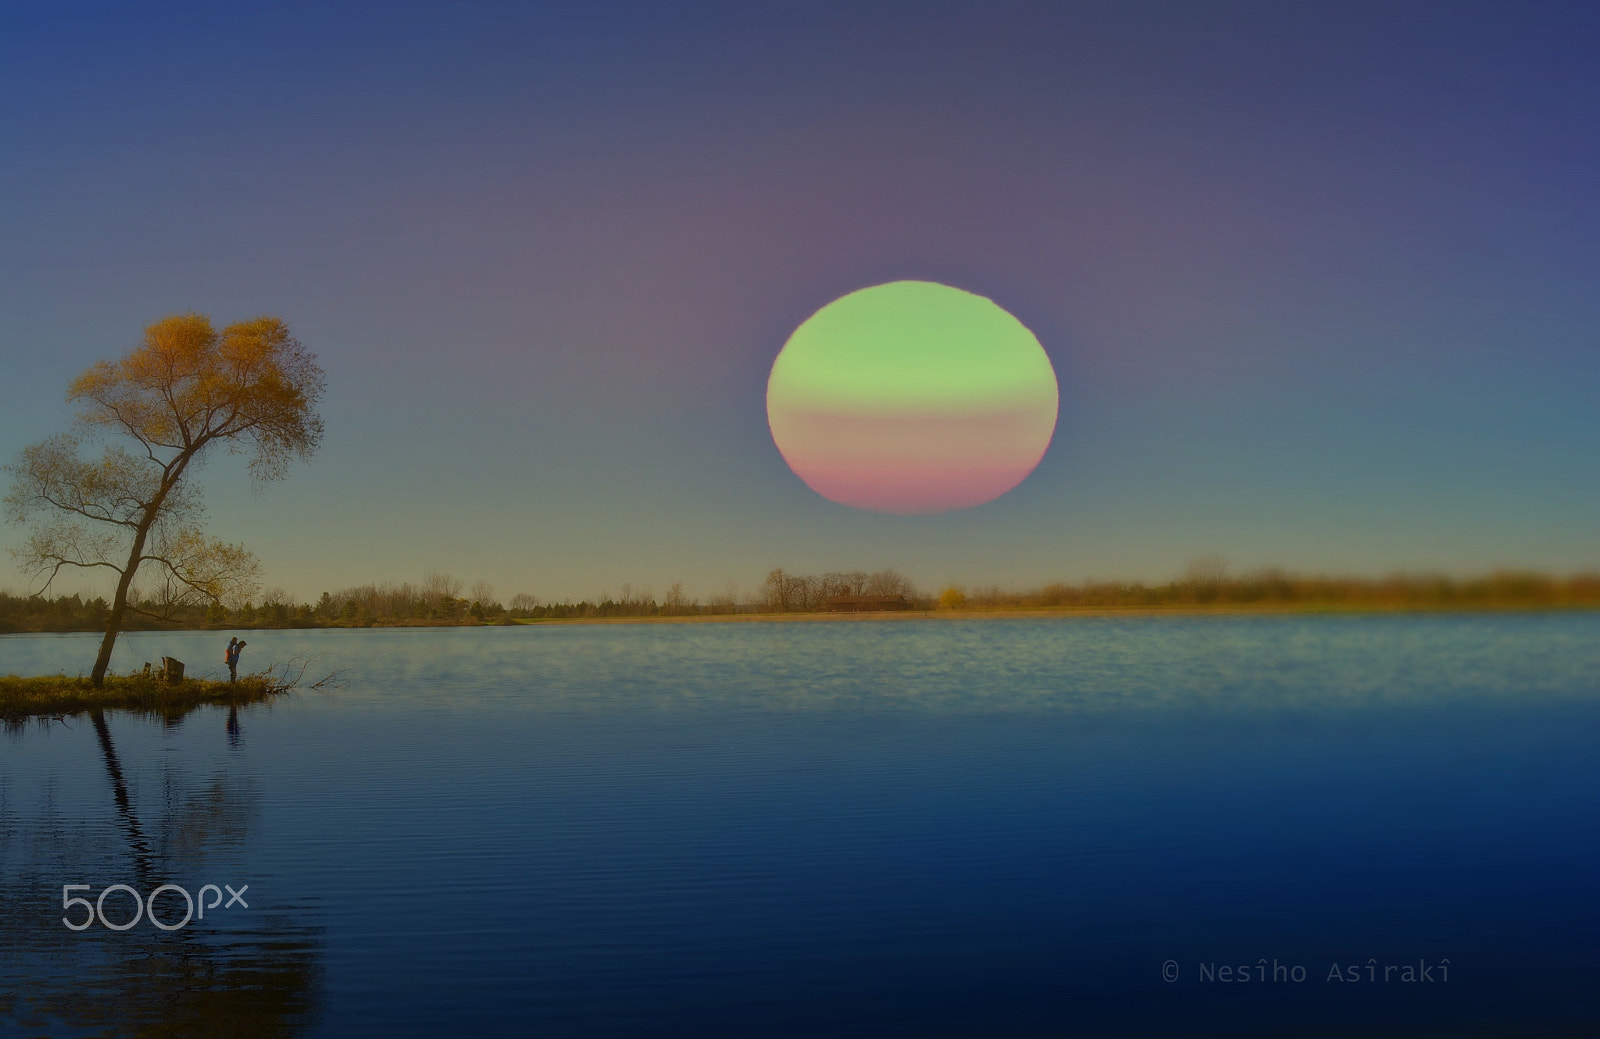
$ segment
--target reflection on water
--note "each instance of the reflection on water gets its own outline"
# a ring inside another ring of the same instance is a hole
[[[76,932],[63,924],[62,885],[87,881],[91,900],[107,885],[122,883],[145,896],[172,882],[197,895],[211,850],[244,844],[261,804],[253,782],[220,770],[201,777],[176,761],[161,770],[160,800],[145,804],[133,795],[105,713],[94,711],[86,718],[104,767],[103,795],[115,808],[115,827],[83,826],[80,805],[61,805],[53,784],[42,785],[32,805],[18,803],[13,776],[0,785],[0,829],[7,835],[0,894],[0,977],[27,981],[0,997],[0,1023],[20,1034],[76,1035],[285,1036],[301,1033],[316,1018],[321,982],[319,929],[281,914],[260,914],[243,926],[217,931],[198,919],[173,930],[157,929],[146,917],[120,933],[95,924]],[[120,891],[103,912],[113,925],[134,917],[128,893]],[[169,926],[182,920],[180,896],[170,892],[156,904]],[[188,711],[157,715],[164,733],[175,733]],[[27,724],[11,726],[11,740],[26,738]],[[237,717],[230,708],[229,739],[238,731]],[[39,727],[72,724],[57,720],[38,723]],[[85,908],[70,910],[80,923]]]
[[[0,979],[0,1034],[734,1035],[1439,1036],[1600,1034],[1591,988],[1600,950],[1600,614],[1508,616],[1184,618],[624,626],[259,633],[260,660],[320,653],[352,683],[237,710],[203,708],[183,717],[87,716],[22,727],[0,738]],[[217,909],[179,932],[63,928],[62,884],[127,884],[145,893],[164,883],[248,886],[249,908]],[[92,637],[0,637],[0,672],[74,671],[94,655]],[[1427,987],[1329,985],[1329,965],[1449,960],[1451,981]],[[1201,964],[1255,964],[1263,958],[1305,967],[1307,982],[1227,988],[1203,980]],[[215,659],[215,635],[131,635],[114,668],[162,655]]]

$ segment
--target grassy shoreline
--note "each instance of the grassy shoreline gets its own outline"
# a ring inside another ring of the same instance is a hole
[[[0,676],[0,720],[13,721],[39,716],[65,716],[110,709],[179,716],[197,707],[212,704],[241,706],[266,700],[288,689],[266,676],[246,676],[236,682],[186,678],[180,683],[169,683],[156,676],[106,676],[104,687],[95,689],[86,677],[61,675],[29,677]]]

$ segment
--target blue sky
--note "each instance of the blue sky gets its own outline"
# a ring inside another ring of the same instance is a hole
[[[1579,5],[1168,4],[432,5],[7,5],[0,34],[0,456],[66,425],[65,383],[87,364],[131,347],[148,321],[191,308],[224,323],[264,312],[283,316],[328,370],[327,440],[317,460],[258,495],[222,455],[204,471],[214,533],[257,550],[269,582],[304,598],[354,582],[415,579],[431,568],[553,598],[684,584],[693,594],[754,585],[772,565],[807,571],[895,566],[926,586],[1170,576],[1197,554],[1313,572],[1600,567],[1600,194],[1600,16]],[[839,294],[899,277],[941,281],[992,297],[1037,333],[1061,381],[1061,418],[1053,446],[1028,482],[990,505],[937,517],[859,513],[818,498],[787,470],[766,429],[763,388],[772,360],[794,326]],[[0,587],[25,588],[27,578],[0,560]]]

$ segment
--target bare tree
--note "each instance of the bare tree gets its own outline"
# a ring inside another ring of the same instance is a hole
[[[872,595],[900,595],[910,598],[914,593],[909,581],[891,568],[873,573],[864,581],[864,593]]]
[[[500,603],[495,594],[494,586],[488,582],[479,580],[472,585],[469,595],[470,599],[478,603],[483,607],[491,609],[499,607]]]
[[[91,680],[102,686],[116,638],[129,611],[163,618],[178,606],[247,594],[258,582],[258,564],[250,552],[204,535],[199,491],[188,479],[217,445],[249,453],[248,470],[255,483],[283,479],[292,460],[309,458],[320,444],[324,426],[315,409],[325,386],[321,369],[279,318],[263,317],[229,326],[218,333],[204,315],[186,314],[167,317],[146,328],[143,344],[117,361],[99,361],[71,382],[66,399],[80,407],[73,431],[27,447],[8,469],[14,480],[5,500],[9,519],[34,524],[28,542],[13,554],[49,586],[64,568],[105,569],[117,575],[116,590]],[[136,574],[147,564],[157,569],[159,586],[152,599],[136,600],[130,593]],[[85,444],[104,437],[120,438],[106,444],[98,460],[86,461],[78,453]]]
[[[431,570],[425,575],[422,586],[424,593],[432,598],[445,597],[454,599],[459,597],[462,589],[461,581],[448,574]]]
[[[1185,581],[1194,585],[1218,585],[1226,578],[1228,563],[1224,556],[1216,554],[1194,557],[1188,562],[1185,572]]]
[[[509,607],[514,614],[527,614],[537,607],[539,602],[537,596],[529,593],[516,593],[510,598]]]
[[[819,601],[825,602],[829,597],[859,595],[865,594],[869,577],[865,572],[857,571],[848,572],[828,572],[815,579]]]
[[[769,572],[763,587],[762,594],[763,602],[767,609],[777,612],[787,612],[790,608],[791,581],[786,571],[781,568],[775,568]]]
[[[813,610],[820,607],[822,600],[821,594],[822,584],[817,578],[804,575],[791,575],[790,600],[796,610]]]
[[[737,584],[734,580],[729,580],[721,591],[711,596],[709,600],[709,607],[712,613],[734,613],[737,607],[739,595]]]
[[[1190,593],[1198,602],[1209,602],[1216,597],[1227,575],[1228,564],[1225,557],[1214,554],[1196,557],[1190,560],[1186,569],[1184,582]]]

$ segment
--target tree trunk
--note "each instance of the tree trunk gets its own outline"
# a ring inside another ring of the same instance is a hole
[[[127,564],[119,580],[103,640],[91,676],[91,685],[95,688],[102,688],[116,638],[126,612],[129,590],[140,562],[149,531],[160,515],[166,499],[181,478],[190,459],[205,444],[204,440],[198,444],[190,444],[167,465],[158,492],[144,508],[144,513],[136,529]]]
[[[107,626],[91,676],[91,685],[95,688],[102,688],[114,645],[127,609],[129,591],[143,551],[149,529],[165,496],[163,492],[136,531],[128,562],[119,580],[108,619]]]

